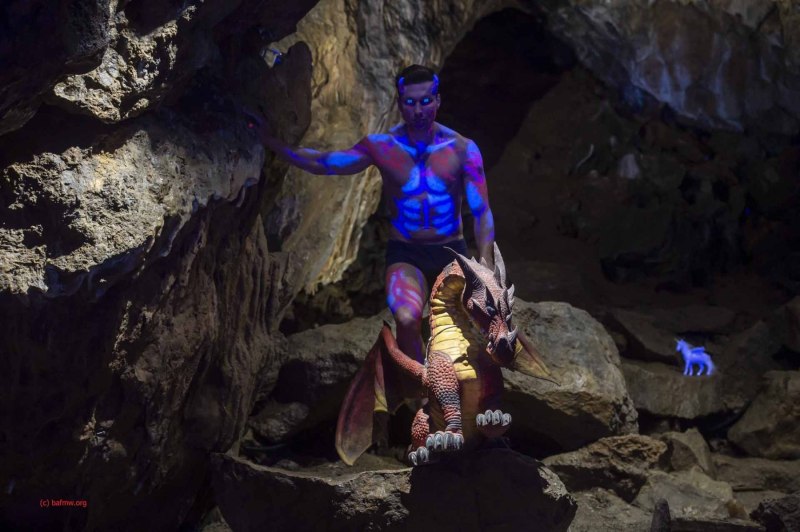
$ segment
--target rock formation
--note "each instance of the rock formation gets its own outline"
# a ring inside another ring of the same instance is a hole
[[[535,455],[590,451],[598,438],[635,438],[638,430],[697,426],[729,458],[716,458],[718,473],[683,468],[682,436],[665,436],[673,452],[667,470],[636,477],[625,494],[631,506],[611,493],[581,483],[577,501],[586,501],[576,520],[605,519],[618,509],[633,528],[647,522],[658,497],[671,498],[690,484],[714,510],[696,516],[672,504],[676,519],[716,519],[743,517],[732,496],[747,492],[753,508],[764,494],[786,494],[795,488],[789,481],[744,481],[718,465],[739,452],[771,458],[797,458],[786,416],[792,416],[799,356],[797,172],[800,171],[800,16],[790,0],[621,2],[575,0],[11,0],[0,7],[0,482],[6,496],[0,529],[37,526],[77,530],[197,528],[216,503],[211,489],[212,453],[245,453],[247,441],[259,445],[261,457],[308,443],[310,434],[326,434],[337,400],[383,315],[349,325],[366,336],[320,328],[284,338],[281,323],[299,292],[311,300],[315,291],[347,277],[348,268],[380,273],[380,267],[357,263],[366,221],[377,211],[380,181],[373,169],[357,177],[310,176],[288,168],[263,150],[247,127],[243,107],[262,111],[284,140],[320,148],[345,147],[395,121],[393,74],[416,61],[449,71],[450,86],[464,93],[461,124],[503,133],[487,135],[499,239],[516,243],[507,254],[521,296],[567,302],[520,303],[520,316],[562,380],[562,388],[507,374],[510,403],[526,413],[516,417],[513,441]],[[724,382],[682,381],[661,341],[679,332],[719,346]],[[743,284],[713,284],[718,275],[746,270],[759,297],[733,297]],[[88,500],[88,506],[57,512],[36,506],[45,497]],[[486,40],[458,52],[477,25],[483,37],[505,33],[504,54]],[[553,529],[563,528],[576,508],[562,492]],[[387,496],[399,523],[410,507],[397,493]],[[359,490],[326,483],[324,490],[341,490],[343,508]],[[610,328],[632,358],[622,360],[601,322]],[[561,484],[541,465],[525,462],[553,487]],[[393,473],[402,494],[413,474]],[[514,102],[514,120],[506,120],[497,110]],[[547,79],[522,69],[546,65]],[[772,480],[774,465],[752,467]],[[708,289],[699,301],[681,297]],[[770,372],[762,391],[757,377]]]

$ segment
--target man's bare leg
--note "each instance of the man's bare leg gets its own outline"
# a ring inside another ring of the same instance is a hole
[[[424,354],[421,333],[421,321],[427,293],[427,284],[424,276],[419,269],[409,263],[394,263],[387,268],[386,275],[386,292],[387,302],[395,318],[398,347],[409,356],[422,363],[424,362]]]

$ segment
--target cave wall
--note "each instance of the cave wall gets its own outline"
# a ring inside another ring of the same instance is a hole
[[[688,122],[704,127],[739,131],[750,128],[786,135],[794,135],[800,131],[800,55],[797,44],[800,39],[800,13],[796,4],[790,0],[765,0],[747,1],[725,0],[636,0],[629,2],[549,1],[525,3],[540,6],[547,13],[551,30],[571,44],[582,63],[601,79],[614,86],[629,90],[635,99],[653,98],[669,105]]]
[[[134,2],[85,4],[80,9],[105,13],[101,21],[78,13],[75,2],[4,5],[2,63],[19,65],[17,71],[3,69],[4,136],[0,137],[0,314],[3,357],[1,479],[6,495],[2,511],[2,529],[38,526],[65,529],[175,529],[200,517],[208,450],[227,450],[238,438],[260,385],[267,386],[278,357],[270,338],[294,291],[283,282],[291,268],[287,255],[269,252],[261,214],[269,179],[262,179],[265,152],[248,129],[238,106],[280,106],[299,131],[307,126],[311,55],[302,44],[287,52],[285,70],[271,75],[259,52],[264,43],[290,33],[311,2]],[[46,497],[88,500],[87,509],[47,512],[37,502]],[[81,62],[48,52],[68,41],[83,54]],[[73,32],[72,24],[106,24],[88,35]],[[26,45],[39,68],[26,68]],[[96,34],[107,36],[98,46]]]
[[[736,2],[638,2],[622,7],[601,2],[524,2],[335,0],[287,2],[265,0],[157,2],[148,0],[31,2],[15,0],[0,7],[0,235],[0,350],[3,354],[0,484],[8,495],[1,524],[8,527],[51,518],[70,528],[173,528],[202,514],[208,451],[224,451],[235,445],[253,403],[270,391],[284,353],[276,327],[296,293],[338,279],[355,256],[363,224],[378,204],[379,177],[374,173],[340,178],[306,176],[271,159],[247,130],[240,105],[262,108],[286,140],[318,148],[343,147],[394,122],[393,80],[396,70],[413,61],[440,67],[463,34],[485,14],[513,5],[547,14],[552,30],[574,46],[580,60],[604,80],[664,99],[691,123],[736,129],[753,125],[782,134],[796,132],[798,115],[794,95],[798,60],[790,45],[797,41],[797,17],[788,1],[764,2],[736,18]],[[47,496],[90,500],[86,511],[45,514],[32,502]],[[704,37],[719,32],[718,45],[690,38],[676,29],[689,19]],[[262,57],[267,45],[285,52],[282,64],[269,68]],[[729,57],[743,57],[746,66],[727,67]],[[720,74],[707,74],[699,65],[718,64]],[[690,88],[678,66],[689,64]],[[652,51],[647,62],[635,52]]]

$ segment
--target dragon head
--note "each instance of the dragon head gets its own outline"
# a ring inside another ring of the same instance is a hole
[[[465,277],[465,286],[462,298],[463,305],[475,326],[480,330],[488,342],[486,348],[489,355],[495,363],[504,366],[510,365],[514,359],[517,347],[517,331],[512,324],[512,308],[514,300],[514,286],[506,287],[506,269],[499,249],[495,243],[494,248],[495,270],[490,269],[483,259],[479,262],[454,252],[458,263]]]

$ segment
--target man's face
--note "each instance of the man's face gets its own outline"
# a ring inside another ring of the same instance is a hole
[[[402,118],[408,127],[420,131],[425,131],[433,126],[440,103],[440,99],[438,94],[433,94],[434,86],[434,81],[404,85],[402,94],[398,98],[398,105]]]

